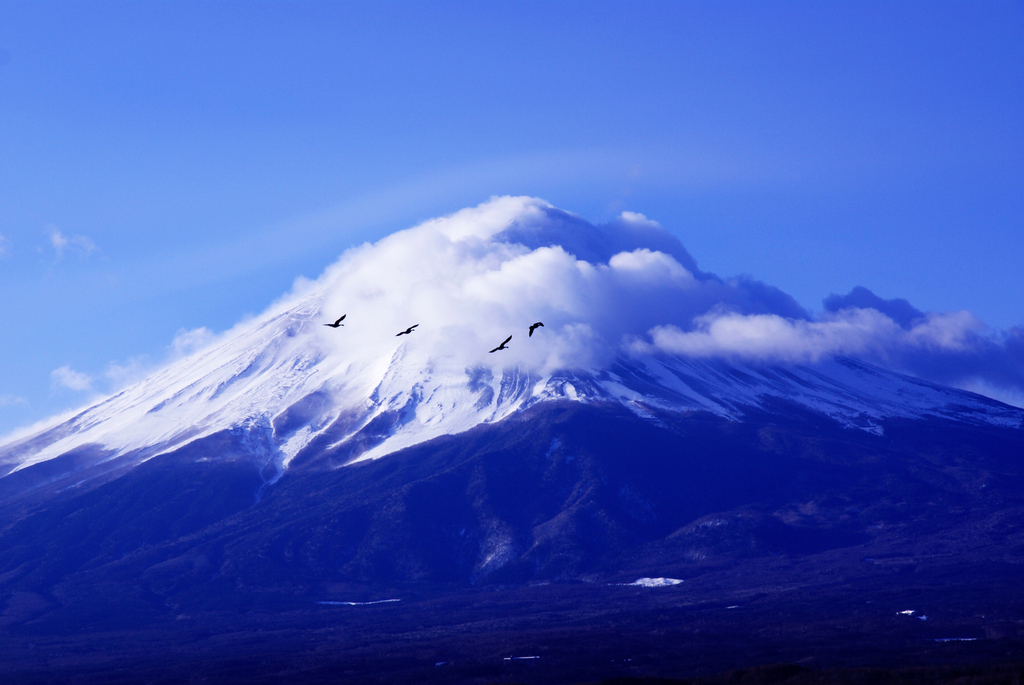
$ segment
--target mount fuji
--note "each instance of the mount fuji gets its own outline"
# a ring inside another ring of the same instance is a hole
[[[270,486],[294,464],[328,460],[333,467],[379,457],[437,438],[501,421],[536,404],[558,400],[619,405],[652,421],[657,411],[702,412],[734,420],[783,402],[815,412],[849,428],[881,433],[883,419],[938,417],[964,422],[1021,427],[1024,411],[984,397],[891,372],[844,355],[795,363],[675,354],[638,341],[650,324],[680,323],[671,317],[715,287],[723,298],[757,313],[765,304],[749,301],[752,288],[702,275],[683,247],[660,226],[634,214],[599,229],[535,199],[501,198],[349,252],[317,282],[299,284],[293,294],[191,355],[45,429],[0,446],[0,470],[10,476],[63,457],[78,485],[96,474],[127,468],[216,435],[231,434]],[[485,349],[508,333],[514,337],[510,348],[492,357]],[[548,322],[536,335],[526,335],[529,321],[539,316]],[[395,336],[409,321],[425,323],[406,337]],[[321,325],[347,311],[345,328]]]
[[[535,675],[514,673],[523,682],[564,682],[567,677],[683,673],[695,657],[723,668],[814,656],[822,663],[862,663],[914,652],[924,662],[939,639],[985,637],[978,650],[1018,649],[1024,613],[1016,589],[1024,550],[1024,409],[900,372],[906,354],[962,351],[974,328],[968,316],[923,313],[896,321],[875,307],[851,307],[814,318],[785,293],[749,278],[723,279],[704,271],[665,228],[635,213],[597,227],[537,199],[504,197],[349,250],[316,281],[300,280],[280,301],[136,383],[71,414],[7,438],[0,451],[0,657],[25,683],[61,667],[80,682],[102,682],[123,665],[153,677],[204,677],[242,653],[267,666],[221,680],[271,681],[328,662],[368,682],[472,682],[513,677],[490,668],[518,649],[545,656]],[[72,645],[70,656],[40,663],[38,644]],[[822,630],[841,635],[826,648],[806,636]],[[467,668],[442,678],[435,666],[453,659]],[[427,656],[395,660],[411,644]],[[740,661],[730,643],[750,646]]]

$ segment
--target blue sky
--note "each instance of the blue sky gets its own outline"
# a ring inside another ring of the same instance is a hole
[[[165,357],[179,330],[223,330],[285,292],[297,276],[315,277],[347,247],[499,195],[532,195],[598,223],[629,209],[657,220],[681,240],[702,269],[724,276],[747,274],[784,290],[811,312],[821,312],[823,299],[863,285],[885,299],[904,298],[925,313],[968,310],[998,332],[1024,323],[1024,4],[1014,3],[374,3],[0,3],[0,433],[76,405]]]

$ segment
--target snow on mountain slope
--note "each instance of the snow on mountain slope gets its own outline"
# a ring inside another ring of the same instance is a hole
[[[372,459],[441,435],[461,432],[481,423],[494,422],[538,402],[558,399],[619,402],[644,416],[648,408],[706,411],[732,418],[781,398],[828,415],[851,427],[878,431],[880,418],[929,416],[1021,427],[1024,411],[969,393],[941,387],[843,357],[785,364],[672,355],[633,343],[651,327],[667,323],[682,325],[713,304],[765,311],[743,285],[701,276],[683,247],[656,224],[633,214],[600,231],[575,217],[529,198],[501,198],[349,251],[316,282],[297,284],[295,291],[261,315],[228,331],[211,345],[50,428],[0,446],[0,464],[14,471],[86,446],[99,447],[96,460],[127,456],[139,462],[224,430],[241,434],[254,462],[276,479],[303,450],[347,449],[351,459]],[[510,333],[509,349],[488,353]],[[535,320],[546,324],[531,336],[526,331]],[[343,327],[323,326],[346,313]],[[408,335],[395,335],[415,323],[420,326]],[[593,262],[576,257],[584,251]]]

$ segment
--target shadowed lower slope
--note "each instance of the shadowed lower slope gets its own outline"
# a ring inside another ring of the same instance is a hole
[[[885,558],[906,541],[928,539],[948,554],[997,544],[987,535],[1019,540],[1019,521],[999,513],[1018,511],[1024,502],[1024,437],[1019,430],[931,421],[889,422],[884,436],[848,429],[797,408],[736,423],[704,414],[660,414],[642,419],[618,406],[546,403],[498,424],[426,443],[377,461],[323,471],[331,456],[294,470],[267,489],[253,464],[241,457],[203,460],[203,449],[228,450],[230,442],[214,438],[152,461],[79,495],[67,490],[50,500],[7,511],[19,517],[0,533],[0,581],[8,607],[3,620],[9,625],[92,625],[168,619],[186,609],[243,610],[261,603],[321,596],[332,583],[354,583],[367,588],[414,584],[435,588],[562,581],[623,581],[642,575],[690,578],[759,558],[815,558],[833,549],[857,549],[858,558]],[[985,532],[975,539],[942,541],[943,532],[972,525]]]

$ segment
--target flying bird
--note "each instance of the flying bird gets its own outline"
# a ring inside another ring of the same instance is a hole
[[[336,328],[340,326],[345,326],[341,322],[346,318],[347,314],[337,319],[334,323],[328,323],[322,324],[329,327]]]
[[[405,330],[396,334],[396,337],[407,334],[411,334],[412,331],[413,333],[413,329],[417,328],[420,324],[416,324],[409,327]]]
[[[512,335],[510,335],[497,347],[489,351],[492,353],[504,349],[508,349],[504,346],[512,339]]]
[[[533,334],[535,329],[539,327],[543,327],[545,325],[541,322],[536,322],[529,327],[529,337],[532,337],[532,333]]]

